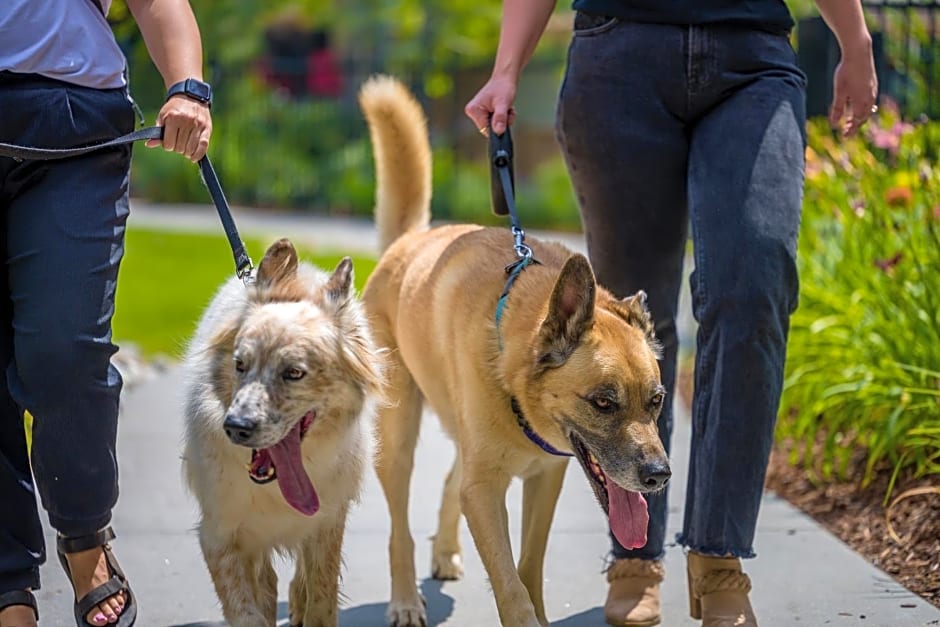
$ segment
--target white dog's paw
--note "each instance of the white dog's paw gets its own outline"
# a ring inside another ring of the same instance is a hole
[[[458,552],[435,552],[432,558],[432,577],[436,580],[457,580],[463,577],[462,555]]]
[[[427,627],[426,602],[422,595],[418,595],[414,602],[391,601],[386,611],[386,619],[388,627]]]

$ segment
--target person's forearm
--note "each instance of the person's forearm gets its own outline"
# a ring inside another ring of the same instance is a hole
[[[555,5],[555,0],[504,0],[500,38],[492,75],[507,77],[516,82],[523,68],[531,57],[551,15]]]
[[[203,79],[202,65],[203,61],[200,33],[188,0],[127,0],[127,4],[137,23],[152,59],[163,79],[167,88],[177,82],[190,78]]]
[[[843,54],[857,52],[867,53],[871,46],[871,36],[866,25],[862,6],[860,0],[816,0],[816,4],[822,17],[834,34],[838,42]]]

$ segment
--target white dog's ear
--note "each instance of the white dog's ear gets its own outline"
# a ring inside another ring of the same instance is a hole
[[[595,302],[596,284],[593,272],[587,260],[583,255],[575,254],[567,260],[556,282],[550,301],[548,313],[539,330],[539,365],[548,368],[557,367],[565,362],[593,321]]]
[[[328,280],[325,286],[325,292],[328,300],[335,303],[343,302],[349,298],[353,282],[353,267],[352,260],[348,257],[344,257],[339,263]]]
[[[256,278],[256,284],[262,288],[270,287],[295,276],[297,271],[298,263],[297,253],[291,242],[285,238],[277,241],[269,247],[258,267]]]

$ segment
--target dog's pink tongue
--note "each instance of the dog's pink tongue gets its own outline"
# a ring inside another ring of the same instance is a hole
[[[300,445],[301,436],[299,423],[284,439],[275,445],[267,449],[276,467],[278,485],[286,501],[297,510],[306,515],[313,515],[318,511],[319,507],[318,495],[303,466]]]
[[[641,548],[647,543],[647,529],[649,518],[646,500],[640,493],[626,490],[617,485],[608,477],[606,482],[609,505],[609,520],[610,528],[620,544],[627,549]]]

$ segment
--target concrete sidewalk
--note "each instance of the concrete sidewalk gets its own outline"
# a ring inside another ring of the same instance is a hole
[[[140,626],[222,626],[220,610],[192,528],[197,518],[195,503],[182,487],[179,457],[182,428],[179,372],[174,370],[134,387],[125,396],[119,432],[121,499],[113,523],[119,536],[114,545],[140,601]],[[764,495],[756,545],[760,557],[745,564],[754,582],[752,600],[764,627],[846,625],[893,627],[940,625],[940,611],[896,583],[809,519],[772,494]],[[545,567],[546,608],[553,625],[575,627],[604,624],[601,607],[607,590],[602,570],[608,546],[605,521],[578,466],[571,464],[554,522]],[[462,531],[466,574],[462,581],[441,583],[430,579],[430,537],[435,529],[443,479],[452,461],[453,447],[441,432],[433,415],[425,416],[412,485],[411,524],[416,543],[418,575],[428,603],[430,624],[469,627],[499,625],[495,605],[483,568],[465,524]],[[349,627],[382,626],[389,585],[387,549],[389,521],[380,487],[370,470],[361,504],[352,511],[346,536],[340,624]],[[243,233],[275,237],[284,236],[332,250],[374,251],[375,236],[370,224],[281,215],[277,217],[236,209],[236,219]],[[219,226],[211,206],[188,208],[149,208],[135,202],[130,227],[148,225],[214,232]],[[53,555],[42,571],[44,585],[39,595],[43,625],[71,625],[71,590]],[[699,623],[688,618],[683,556],[679,546],[667,550],[663,626],[691,626]],[[677,407],[673,461],[674,480],[670,493],[670,538],[681,521],[690,428],[688,415]],[[521,485],[515,482],[508,498],[513,541],[519,542]],[[280,564],[280,625],[286,625],[287,585],[292,572],[290,565]],[[579,237],[568,237],[569,245],[584,250]],[[684,340],[688,340],[690,325],[685,305]]]

